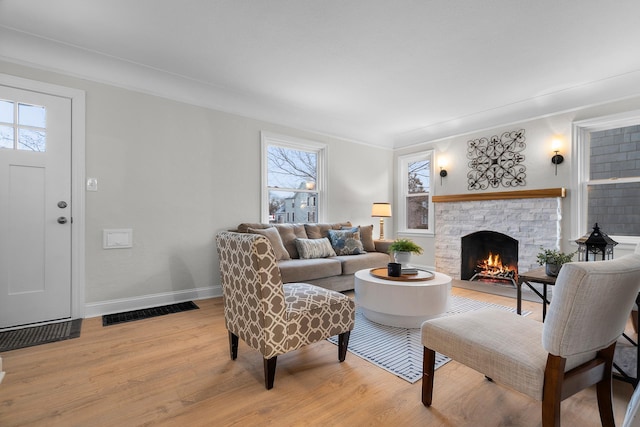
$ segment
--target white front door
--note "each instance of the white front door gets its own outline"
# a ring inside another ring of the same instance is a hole
[[[0,85],[0,328],[71,318],[71,99]]]

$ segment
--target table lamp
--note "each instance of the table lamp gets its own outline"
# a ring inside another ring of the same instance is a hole
[[[376,202],[378,203],[373,203],[371,217],[380,217],[380,240],[384,240],[384,217],[391,217],[391,208],[390,203]]]

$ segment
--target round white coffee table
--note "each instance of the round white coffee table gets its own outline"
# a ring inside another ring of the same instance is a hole
[[[435,272],[435,276],[429,280],[421,280],[405,281],[391,280],[375,277],[370,272],[370,268],[355,272],[355,302],[361,309],[365,317],[374,322],[386,325],[407,328],[419,328],[424,321],[446,312],[450,308],[451,284],[451,277],[444,274]]]

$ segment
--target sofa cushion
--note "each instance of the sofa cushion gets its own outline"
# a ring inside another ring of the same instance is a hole
[[[305,282],[309,280],[325,278],[325,277],[338,276],[342,274],[342,266],[340,260],[333,257],[331,258],[299,259],[283,260],[278,262],[283,283]]]
[[[331,244],[337,255],[357,255],[365,253],[362,243],[360,239],[360,234],[357,227],[352,229],[332,230],[328,230],[329,238]]]
[[[353,225],[349,222],[342,223],[305,223],[304,225],[306,232],[308,238],[312,239],[316,239],[326,237],[328,238],[328,230],[332,229],[339,230],[343,227],[350,227]]]
[[[246,232],[253,234],[259,234],[265,236],[270,242],[272,247],[273,247],[276,258],[278,260],[290,259],[290,256],[283,244],[280,234],[277,229],[273,227],[261,229],[248,228]]]
[[[239,224],[236,231],[242,233],[248,233],[248,229],[250,228],[257,229],[263,229],[268,228],[273,226],[271,224],[257,223],[242,223],[240,224]]]
[[[373,225],[359,225],[360,236],[364,250],[368,252],[372,252],[376,251],[376,249],[373,237]]]
[[[249,228],[256,229],[264,229],[274,227],[278,230],[283,244],[289,254],[290,258],[294,259],[299,258],[297,248],[295,242],[295,238],[307,238],[304,224],[291,224],[289,223],[281,224],[249,223],[242,223],[238,225],[236,232],[247,233]]]
[[[315,239],[304,239],[298,238],[294,240],[298,250],[300,260],[302,259],[325,258],[331,256],[335,256],[336,254],[329,241],[327,238]]]
[[[358,271],[363,269],[378,268],[386,268],[388,264],[391,260],[388,254],[377,252],[370,252],[356,256],[349,255],[339,256],[332,258],[341,261],[343,275],[353,274]]]
[[[288,223],[286,224],[276,224],[274,225],[280,234],[283,244],[292,259],[299,258],[299,255],[296,243],[296,238],[301,238],[306,239],[307,235],[303,224],[292,224]]]

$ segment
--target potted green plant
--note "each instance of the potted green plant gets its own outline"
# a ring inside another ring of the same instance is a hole
[[[540,265],[545,265],[545,271],[548,276],[557,276],[561,268],[564,263],[571,262],[573,257],[577,252],[577,251],[567,254],[563,252],[553,249],[544,249],[541,245],[540,251],[537,255],[537,260]]]
[[[412,253],[419,254],[423,254],[423,249],[418,245],[414,242],[408,239],[404,239],[400,238],[393,241],[389,247],[389,252],[393,254],[395,262],[402,264],[403,268],[409,261]]]

